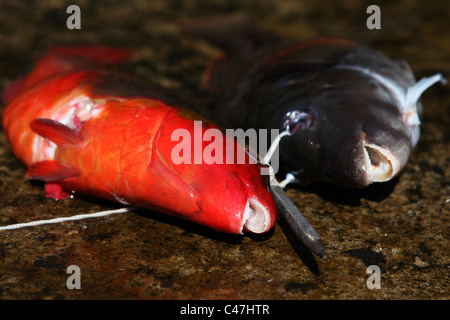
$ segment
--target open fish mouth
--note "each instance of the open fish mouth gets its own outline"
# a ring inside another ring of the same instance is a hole
[[[365,163],[366,161],[364,170],[367,174],[367,178],[369,181],[369,183],[374,182],[384,182],[389,180],[397,174],[400,170],[400,164],[398,160],[388,149],[372,144],[366,143],[364,145]]]
[[[243,230],[248,231],[254,233],[263,233],[269,230],[271,225],[271,218],[268,209],[256,199],[252,198],[248,198],[245,208],[244,214],[243,225]]]

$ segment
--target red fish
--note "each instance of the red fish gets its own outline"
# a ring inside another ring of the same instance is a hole
[[[45,181],[46,196],[60,199],[75,193],[87,194],[119,202],[123,204],[149,208],[208,226],[218,231],[237,234],[247,231],[261,234],[272,228],[276,219],[276,209],[274,201],[260,174],[260,168],[254,164],[231,164],[224,160],[223,164],[206,164],[206,160],[201,164],[176,164],[172,161],[171,152],[178,142],[171,139],[174,129],[184,129],[193,134],[195,130],[203,132],[210,128],[217,128],[185,107],[172,103],[170,98],[165,97],[160,89],[135,78],[106,68],[129,59],[130,51],[98,46],[76,47],[55,47],[40,59],[31,73],[24,78],[13,82],[6,90],[4,95],[7,105],[3,115],[3,127],[15,154],[28,168],[27,178]],[[202,151],[211,143],[202,141]],[[223,145],[232,138],[224,136]],[[200,125],[193,120],[204,120]],[[223,158],[232,156],[224,152]],[[241,147],[233,140],[236,149]]]

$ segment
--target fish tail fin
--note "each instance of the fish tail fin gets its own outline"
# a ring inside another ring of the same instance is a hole
[[[218,16],[184,20],[180,21],[179,26],[183,34],[194,39],[200,39],[209,43],[214,46],[231,53],[235,52],[241,55],[246,51],[249,53],[280,39],[279,35],[262,29],[253,21],[247,16],[243,14],[234,14],[232,15]]]
[[[111,47],[107,46],[81,45],[83,46],[57,46],[53,47],[41,58],[37,62],[35,67],[31,73],[26,77],[12,82],[7,86],[3,92],[3,99],[5,104],[9,104],[14,98],[26,90],[56,75],[74,70],[78,70],[86,68],[104,68],[122,63],[129,59],[132,53],[131,50]]]
[[[255,53],[261,49],[266,47],[278,44],[282,38],[274,33],[261,29],[249,18],[245,15],[239,14],[185,20],[179,22],[179,28],[183,34],[192,39],[197,39],[205,42],[220,50],[208,63],[205,68],[203,75],[202,84],[205,89],[215,94],[222,94],[235,84],[254,57]]]

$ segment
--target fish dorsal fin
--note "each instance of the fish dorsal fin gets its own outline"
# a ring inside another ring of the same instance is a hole
[[[83,138],[74,130],[63,124],[57,121],[50,119],[38,119],[40,118],[33,120],[30,124],[31,129],[36,133],[49,140],[53,142],[58,146],[63,145],[70,144],[75,145],[83,143]]]
[[[59,181],[73,177],[79,176],[79,171],[75,168],[64,167],[56,161],[52,160],[46,160],[34,164],[30,166],[27,172],[27,178],[31,180],[39,180],[49,182]]]

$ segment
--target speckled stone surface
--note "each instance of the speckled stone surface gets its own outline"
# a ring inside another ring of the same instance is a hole
[[[289,190],[288,194],[320,234],[326,247],[327,259],[321,260],[304,251],[286,235],[279,224],[268,234],[257,236],[236,236],[221,234],[150,211],[142,211],[89,220],[0,232],[0,299],[351,299],[448,299],[450,290],[449,225],[450,201],[450,86],[435,85],[423,95],[424,111],[421,140],[403,174],[392,182],[375,185],[363,190],[343,190],[326,184]],[[205,98],[199,89],[202,69],[216,50],[204,44],[185,39],[178,32],[176,23],[181,19],[215,14],[246,13],[266,28],[301,39],[322,35],[340,35],[360,41],[382,51],[392,57],[408,59],[418,78],[440,72],[450,77],[449,5],[446,0],[424,1],[373,1],[381,7],[381,30],[366,29],[367,2],[361,1],[239,1],[214,0],[162,1],[69,1],[80,6],[82,15],[81,30],[67,30],[66,25],[68,1],[0,1],[0,86],[27,72],[36,58],[51,44],[100,43],[134,48],[137,54],[125,69],[160,84],[197,103],[204,103]],[[43,184],[27,182],[24,168],[14,157],[3,134],[0,130],[0,225],[99,211],[118,207],[114,204],[92,199],[69,199],[57,202],[44,198]],[[375,264],[381,269],[381,289],[368,290],[366,268]],[[78,265],[81,271],[81,290],[66,287],[68,265]]]

